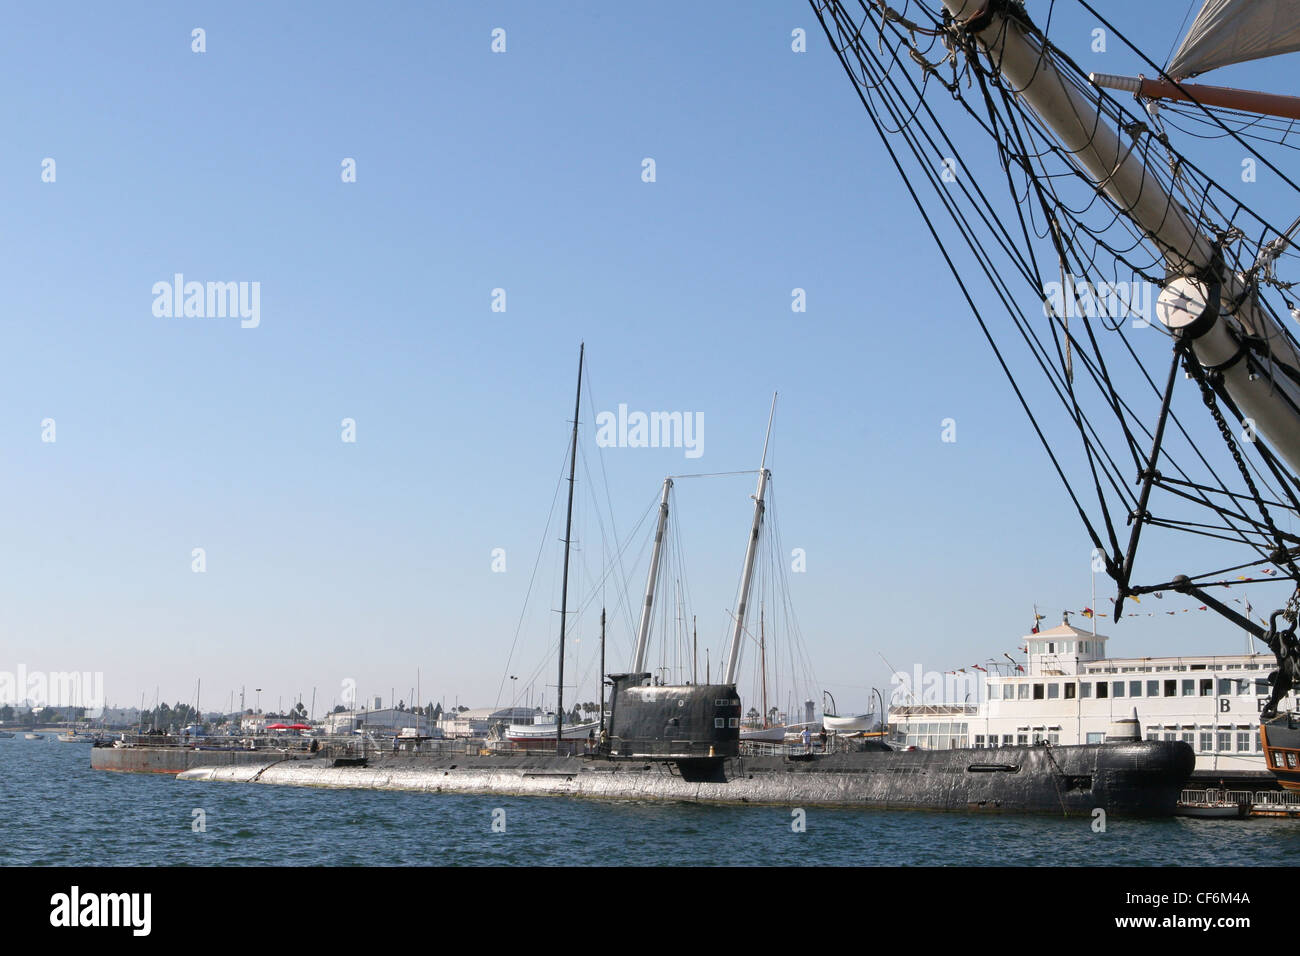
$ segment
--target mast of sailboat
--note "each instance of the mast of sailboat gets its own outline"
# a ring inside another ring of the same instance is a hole
[[[563,704],[565,639],[567,619],[567,592],[570,560],[571,530],[580,404],[583,358],[585,351],[585,343],[580,343],[580,352],[571,445],[570,466],[568,481],[569,485],[566,517],[565,544],[562,584],[557,697],[556,728],[557,752],[563,751],[562,732],[564,717]]]
[[[738,597],[733,634],[723,684],[735,684],[748,600],[757,550],[758,540],[764,514],[766,489],[770,474],[765,466],[772,422],[778,393],[774,392],[765,439],[756,492],[754,496],[755,508]]]
[[[698,636],[696,618],[693,614],[693,623],[692,628],[693,632],[692,643],[693,652],[692,653],[692,684],[698,684]]]
[[[768,722],[767,685],[766,677],[765,644],[764,614],[762,604],[760,604],[760,656],[762,677],[761,681],[763,714],[762,715],[762,728],[767,730]]]
[[[606,626],[606,609],[602,607],[601,615],[600,660],[599,700],[600,732],[603,736],[605,728],[604,693],[605,672]]]
[[[673,484],[672,477],[664,479],[660,504],[660,510],[649,568],[646,589],[637,636],[633,664],[631,672],[635,674],[643,673],[652,617],[652,608],[659,569],[662,558],[662,551],[669,511],[669,494]]]

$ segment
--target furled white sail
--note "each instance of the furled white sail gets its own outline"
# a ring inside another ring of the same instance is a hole
[[[1180,80],[1223,66],[1300,50],[1300,0],[1207,0],[1166,71],[1170,77]]]

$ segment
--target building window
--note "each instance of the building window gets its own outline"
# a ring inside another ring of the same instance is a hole
[[[1033,686],[1033,700],[1040,700],[1044,699],[1044,685],[1040,683],[1035,683]]]
[[[720,718],[715,718],[714,723],[715,728],[725,728],[726,724],[726,719],[719,717]]]
[[[1194,746],[1194,733],[1190,731],[1186,731],[1181,734],[1181,740],[1190,746]]]
[[[974,747],[978,749],[983,749],[985,739],[984,735],[976,735],[975,740]]]
[[[1129,696],[1136,698],[1142,696],[1142,681],[1129,681]]]
[[[1177,696],[1177,680],[1164,680],[1164,697],[1173,697]]]
[[[1201,731],[1199,735],[1200,742],[1199,751],[1205,753],[1212,752],[1213,748],[1213,739],[1212,732],[1206,731]]]
[[[1231,752],[1231,732],[1220,731],[1216,733],[1217,741],[1217,750],[1220,752]]]
[[[1200,696],[1213,696],[1213,679],[1209,678],[1200,679]]]
[[[1021,683],[1018,688],[1018,699],[1027,700],[1029,697],[1030,686],[1026,683]]]
[[[1288,769],[1295,769],[1297,765],[1296,758],[1296,753],[1293,751],[1289,751],[1285,753],[1286,763]]]
[[[1100,699],[1104,699],[1108,698],[1108,694],[1109,686],[1107,682],[1103,681],[1099,681],[1096,686],[1097,698]]]
[[[1122,681],[1114,681],[1112,684],[1112,696],[1115,698],[1121,698],[1125,696],[1125,683]]]
[[[1018,746],[1028,746],[1028,734],[1016,734],[1016,742]]]
[[[1195,696],[1195,679],[1184,679],[1182,682],[1182,696]]]
[[[1218,678],[1218,694],[1221,696],[1231,695],[1234,690],[1234,681],[1229,678]]]
[[[1064,685],[1064,698],[1067,699],[1076,699],[1076,686],[1074,682],[1069,682]]]
[[[1092,683],[1085,681],[1080,683],[1079,688],[1079,696],[1082,698],[1092,698]]]
[[[1256,753],[1261,753],[1263,749],[1262,738],[1258,732],[1252,734],[1254,741],[1254,749]]]
[[[1047,692],[1048,699],[1058,699],[1060,696],[1060,685],[1054,682],[1047,685]]]
[[[1011,684],[1005,684],[1002,688],[1002,699],[1007,700],[1014,699],[1015,687]]]
[[[1146,697],[1156,697],[1160,696],[1160,682],[1156,680],[1148,680],[1146,683]]]
[[[1048,740],[1051,745],[1055,746],[1059,745],[1059,733],[1050,733],[1048,736]]]
[[[1104,734],[1101,732],[1088,732],[1086,736],[1086,744],[1100,744],[1104,742]]]
[[[1237,752],[1246,753],[1251,750],[1251,743],[1250,739],[1251,735],[1249,731],[1237,731]]]

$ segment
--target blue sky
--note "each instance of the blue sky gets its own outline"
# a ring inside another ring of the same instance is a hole
[[[363,695],[406,698],[419,670],[423,698],[481,706],[497,702],[539,542],[547,541],[511,673],[532,672],[554,644],[556,526],[545,530],[567,437],[578,343],[586,341],[593,411],[628,408],[698,413],[705,421],[704,456],[688,461],[680,449],[594,448],[591,414],[582,423],[590,468],[603,464],[619,530],[634,526],[666,474],[755,469],[772,390],[781,391],[771,453],[784,547],[806,550],[807,573],[791,575],[791,596],[819,683],[856,710],[896,667],[948,670],[1015,650],[1035,602],[1051,617],[1089,602],[1089,544],[806,4],[318,4],[70,5],[8,8],[0,38],[7,148],[0,155],[7,221],[0,334],[0,542],[0,669],[103,671],[112,703],[188,699],[201,679],[205,709],[260,686],[264,708],[316,693],[318,711],[351,679]],[[694,610],[716,661],[742,557],[753,478],[679,483]],[[191,280],[260,282],[260,326],[244,330],[234,318],[156,318],[151,287],[179,272]],[[1240,650],[1243,640],[1204,614],[1122,622],[1111,649],[1132,655]],[[1186,7],[1172,2],[1115,14],[1163,56]],[[594,577],[600,566],[592,482],[581,482],[578,533]],[[1087,19],[1076,15],[1080,63],[1118,73],[1139,69],[1124,54],[1089,55]],[[577,671],[589,675],[597,615],[579,618]],[[630,648],[625,613],[610,641],[613,670]],[[790,51],[792,29],[808,30],[808,53]],[[943,418],[957,419],[958,441],[940,442]],[[793,288],[807,290],[807,312],[791,312]],[[356,159],[357,182],[340,182],[343,159]],[[206,53],[191,52],[192,28],[206,30]],[[340,441],[342,419],[356,420],[357,442]],[[505,548],[507,572],[491,572],[492,549]],[[507,52],[490,52],[495,27],[506,29]],[[206,573],[191,572],[193,548],[206,549]],[[57,181],[41,182],[43,158],[56,160]],[[491,311],[492,289],[506,289],[506,312]],[[45,418],[56,420],[57,442],[40,441]],[[643,158],[656,160],[656,182],[641,181]]]

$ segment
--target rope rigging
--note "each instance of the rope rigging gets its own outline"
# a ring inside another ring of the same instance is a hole
[[[1284,231],[1228,191],[1173,146],[1164,125],[1181,132],[1185,123],[1242,147],[1300,201],[1300,188],[1258,150],[1267,145],[1296,148],[1294,122],[1251,118],[1186,102],[1150,110],[1138,100],[1129,105],[1088,83],[1087,73],[1048,39],[1058,0],[1048,3],[1042,30],[1011,0],[988,3],[981,22],[956,24],[941,3],[908,0],[899,12],[883,0],[809,0],[828,41],[990,347],[1117,589],[1116,618],[1128,596],[1160,589],[1232,585],[1217,579],[1224,549],[1239,551],[1230,570],[1267,564],[1300,588],[1296,526],[1300,513],[1300,483],[1220,385],[1219,371],[1205,368],[1151,315],[1157,289],[1190,263],[1182,250],[1161,246],[1108,191],[1109,179],[1090,178],[1077,157],[1031,108],[1001,70],[1000,37],[975,39],[998,12],[1039,43],[1034,76],[1048,67],[1097,108],[1096,115],[1073,114],[1089,148],[1105,128],[1120,135],[1111,178],[1132,158],[1140,159],[1143,179],[1170,196],[1166,215],[1184,216],[1213,245],[1213,266],[1195,277],[1216,283],[1220,273],[1240,280],[1235,306],[1248,300],[1275,321],[1278,336],[1242,326],[1239,357],[1253,370],[1290,374],[1289,364],[1277,358],[1297,354],[1297,339],[1283,319],[1296,308],[1284,295],[1294,284],[1278,274],[1299,258],[1290,243],[1300,221]],[[991,157],[964,152],[956,143],[962,125],[972,126],[993,146]],[[1049,426],[1053,405],[1074,434],[1075,452]],[[1074,0],[1131,49],[1141,52],[1084,0]],[[1180,368],[1197,393],[1174,387]],[[1144,528],[1163,551],[1138,544]],[[1208,543],[1204,552],[1178,544],[1191,538]],[[1201,568],[1157,568],[1173,562],[1202,563]],[[936,95],[930,79],[937,78],[948,96]]]

